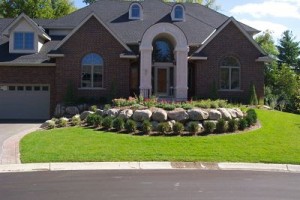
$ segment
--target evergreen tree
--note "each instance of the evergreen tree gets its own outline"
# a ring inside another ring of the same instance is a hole
[[[284,62],[285,63],[294,70],[299,70],[298,68],[300,52],[300,43],[295,41],[296,38],[293,35],[291,31],[288,30],[284,32],[281,39],[280,38],[279,44],[277,47],[279,51],[278,60],[279,58],[279,63],[281,66]]]

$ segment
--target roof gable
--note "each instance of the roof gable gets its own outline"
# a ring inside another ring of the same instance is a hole
[[[123,41],[119,39],[117,35],[109,29],[105,23],[103,23],[101,19],[97,17],[94,13],[92,13],[88,16],[74,29],[58,44],[54,50],[58,50],[61,46],[73,36],[86,22],[93,17],[96,18],[99,23],[115,38],[127,51],[131,52],[130,48],[124,43],[123,42]]]

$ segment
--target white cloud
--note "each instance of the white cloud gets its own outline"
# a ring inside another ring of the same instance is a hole
[[[300,1],[298,0],[265,0],[261,3],[250,3],[242,5],[238,5],[231,9],[230,12],[234,14],[248,14],[256,18],[269,17],[267,16],[286,18],[293,18],[300,19]]]
[[[273,35],[275,40],[279,39],[284,31],[288,29],[287,27],[281,24],[271,22],[267,21],[255,20],[241,19],[239,21],[257,29],[262,31],[269,30],[273,32]]]

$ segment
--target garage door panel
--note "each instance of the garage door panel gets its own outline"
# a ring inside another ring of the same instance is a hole
[[[49,116],[50,98],[50,91],[0,91],[0,119],[48,119],[50,115]]]

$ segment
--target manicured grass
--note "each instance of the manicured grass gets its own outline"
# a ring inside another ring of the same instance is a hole
[[[257,110],[258,116],[263,127],[255,131],[239,134],[235,134],[200,137],[159,137],[137,136],[122,134],[103,132],[85,128],[69,128],[35,132],[22,139],[21,144],[21,159],[23,163],[40,162],[73,162],[78,161],[82,162],[97,161],[209,161],[252,162],[277,163],[283,163],[300,164],[300,115],[297,115],[275,111]]]

